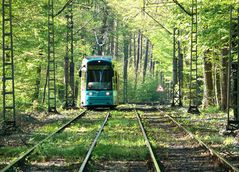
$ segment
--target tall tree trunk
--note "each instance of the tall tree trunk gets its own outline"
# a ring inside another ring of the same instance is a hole
[[[136,64],[137,60],[136,59],[137,55],[136,46],[136,34],[134,34],[133,46],[134,52],[134,69],[136,69]]]
[[[221,77],[221,103],[220,108],[222,111],[226,111],[227,105],[227,89],[228,73],[228,52],[229,54],[228,48],[224,48],[223,50],[222,48],[222,57],[221,64],[222,68]]]
[[[142,64],[143,59],[142,61],[143,57],[143,46],[144,42],[143,44],[144,38],[144,36],[141,32],[140,41],[140,58],[139,71],[142,71],[142,67],[143,63]]]
[[[47,66],[46,73],[45,84],[44,85],[43,96],[42,103],[45,103],[46,95],[46,88],[48,83],[49,71],[49,66]]]
[[[68,99],[69,94],[68,96],[69,90],[69,60],[68,56],[65,57],[64,72],[65,86],[65,104],[66,102],[65,107],[68,107],[68,102],[69,104]]]
[[[216,86],[215,84],[216,96],[216,100],[217,106],[220,106],[221,102],[221,90],[220,75],[220,67],[217,65],[216,64],[215,71],[215,80],[216,78],[215,82]]]
[[[71,61],[70,64],[70,79],[69,77],[70,81],[71,95],[72,99],[71,97],[71,106],[74,107],[76,106],[75,101],[75,74],[74,70],[75,72],[74,68],[75,70],[75,65],[73,61]]]
[[[127,90],[128,76],[127,78],[128,74],[128,53],[129,49],[128,51],[129,45],[129,41],[126,35],[124,37],[124,69],[123,67],[124,75],[124,84],[123,95],[123,99],[124,103],[127,103]]]
[[[152,44],[151,50],[150,63],[150,65],[149,70],[152,75],[153,67],[153,46]]]
[[[38,101],[40,91],[40,87],[41,75],[41,71],[42,69],[40,64],[37,68],[37,75],[35,87],[34,100]]]
[[[140,57],[141,53],[140,55],[141,50],[141,46],[140,42],[141,38],[141,33],[139,29],[138,34],[138,40],[137,55],[136,61],[135,74],[135,86],[134,88],[135,92],[137,88],[138,76],[138,72],[140,61]]]
[[[204,52],[204,76],[205,80],[204,89],[203,106],[204,108],[208,107],[208,106],[213,104],[213,79],[212,75],[213,77],[212,70],[212,64],[210,60],[207,56],[209,52],[209,50],[208,50]]]
[[[113,33],[116,33],[116,29],[115,20],[114,18],[111,23],[112,27],[111,25],[113,35],[112,33],[111,37],[110,46],[110,55],[115,56],[115,34]]]
[[[106,55],[111,55],[111,46],[112,40],[112,36],[109,36],[108,39],[107,51],[105,52],[107,52]]]
[[[117,60],[119,53],[119,36],[118,32],[119,28],[119,24],[118,20],[115,20],[115,23],[116,27],[115,25],[116,29],[116,34],[115,47],[115,56]]]
[[[145,78],[147,70],[148,61],[149,47],[149,40],[147,39],[146,47],[145,56],[144,62],[143,75],[143,84],[145,82]]]
[[[80,81],[76,80],[75,85],[75,94],[76,106],[77,104],[79,91],[79,82]]]
[[[153,61],[152,66],[152,73],[154,77],[155,75],[155,71],[156,67],[155,69],[156,62],[154,61]]]
[[[129,43],[129,57],[133,56],[132,55],[132,34],[130,34]]]

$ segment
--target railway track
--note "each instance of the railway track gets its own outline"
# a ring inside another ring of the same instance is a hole
[[[145,146],[144,144],[145,149],[147,146],[148,150],[149,157],[143,161],[131,161],[133,160],[121,161],[117,160],[109,162],[108,160],[104,160],[107,161],[102,163],[107,165],[104,166],[92,167],[87,167],[87,164],[89,164],[90,158],[95,155],[94,154],[93,150],[96,145],[97,142],[99,142],[99,138],[106,124],[110,114],[107,115],[104,122],[103,123],[94,140],[91,145],[85,158],[80,168],[79,172],[88,171],[139,171],[155,171],[159,172],[161,171],[158,163],[155,157],[155,155],[152,148],[146,133],[139,114],[135,109],[133,112],[134,118],[130,120],[134,120],[134,122],[138,122],[139,126],[141,126],[136,129],[141,130],[140,138],[141,137],[144,141]],[[150,165],[146,163],[150,161]],[[92,163],[93,165],[98,164],[96,163]],[[124,166],[126,165],[127,167]]]
[[[83,162],[79,170],[79,172],[83,172],[89,160],[93,150],[96,145],[97,142],[103,130],[103,129],[107,122],[110,115],[110,114],[109,112],[106,116],[104,121],[100,128],[100,129],[97,134],[88,151],[86,157],[85,157]]]
[[[25,153],[21,154],[20,156],[16,158],[11,162],[4,168],[0,170],[2,172],[11,171],[15,171],[19,170],[19,167],[21,170],[21,167],[24,163],[25,160],[38,148],[44,143],[48,140],[53,137],[67,128],[73,123],[77,121],[79,119],[83,117],[86,113],[86,111],[84,111],[60,127],[55,131],[47,136],[42,140],[32,147],[28,149]]]
[[[231,164],[226,160],[220,156],[217,152],[210,148],[189,131],[177,122],[174,118],[169,115],[161,113],[161,114],[153,112],[154,113],[144,112],[141,116],[147,132],[152,140],[154,140],[156,146],[155,150],[156,156],[160,161],[162,165],[161,170],[164,171],[238,171],[238,169]]]
[[[61,168],[55,171],[108,171],[138,171],[142,172],[151,171],[238,171],[238,169],[232,165],[215,151],[210,148],[190,132],[174,118],[168,114],[157,111],[153,108],[142,108],[136,108],[132,107],[115,111],[107,112],[106,116],[101,116],[99,121],[98,116],[103,112],[91,112],[96,114],[98,123],[94,130],[90,130],[86,127],[83,129],[88,131],[83,135],[79,134],[79,138],[87,135],[91,135],[89,143],[83,142],[85,150],[77,155],[78,161],[76,161],[72,168]],[[75,125],[78,119],[86,116],[90,116],[89,112],[84,111],[52,133],[44,139],[21,155],[0,171],[2,172],[26,169],[24,162],[30,159],[32,153],[42,145],[59,133]],[[52,170],[51,167],[43,168],[35,167],[34,162],[27,166],[28,171],[35,171]],[[88,120],[89,126],[94,124],[95,120]],[[57,142],[57,138],[53,140]],[[82,124],[86,123],[83,120]],[[79,126],[74,127],[79,128]]]

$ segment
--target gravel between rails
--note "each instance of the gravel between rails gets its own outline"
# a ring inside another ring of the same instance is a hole
[[[166,116],[162,113],[145,113],[140,116],[144,122],[145,127],[149,136],[149,139],[154,141],[156,146],[155,152],[157,156],[161,162],[165,171],[204,171],[223,172],[227,171],[222,164],[215,160],[206,149],[202,147],[194,140],[175,124]]]

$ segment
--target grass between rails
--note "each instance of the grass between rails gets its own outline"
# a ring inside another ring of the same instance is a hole
[[[93,112],[92,114],[84,116],[84,117],[73,124],[71,126],[47,141],[35,150],[31,156],[29,157],[27,162],[36,164],[41,162],[46,163],[57,162],[57,160],[63,161],[66,166],[73,164],[80,164],[85,156],[105,117],[106,113],[104,112]],[[107,124],[93,153],[93,160],[141,160],[146,161],[149,155],[144,139],[134,112],[121,112],[113,111],[111,116]],[[4,147],[0,147],[0,160],[6,164],[5,159],[8,159],[8,162],[15,157],[23,153],[29,148],[36,144],[48,135],[56,130],[74,116],[74,115],[64,114],[64,117],[53,116],[49,119],[45,120],[44,124],[37,127],[32,131],[28,133],[28,140],[26,141],[29,145],[28,146]],[[78,114],[78,112],[74,114]]]
[[[93,153],[93,160],[115,160],[119,161],[130,160],[138,161],[140,160],[144,161],[147,160],[148,154],[148,150],[145,144],[145,141],[136,117],[134,112],[121,112],[113,111],[109,120],[97,144]]]
[[[23,115],[18,118],[21,118],[21,124],[19,124],[20,132],[18,131],[9,136],[2,136],[4,140],[1,140],[0,153],[0,162],[1,166],[5,166],[2,164],[6,164],[8,163],[12,160],[18,157],[40,141],[44,139],[46,136],[55,131],[61,126],[78,114],[81,112],[79,111],[71,110],[73,111],[62,111],[61,114],[49,114],[49,115],[41,113],[42,114],[33,114]]]
[[[88,149],[98,130],[105,116],[103,115],[106,113],[100,112],[96,112],[88,114],[87,115],[77,121],[68,128],[63,131],[63,132],[56,135],[45,143],[41,145],[38,150],[34,152],[30,158],[31,161],[39,161],[41,162],[54,161],[58,159],[64,160],[64,161],[69,163],[70,162],[77,163],[82,162],[83,159],[86,154]]]

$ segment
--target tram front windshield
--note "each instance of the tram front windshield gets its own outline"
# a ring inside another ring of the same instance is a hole
[[[112,68],[110,64],[88,64],[87,77],[87,89],[90,90],[112,90],[112,80],[113,72]]]

